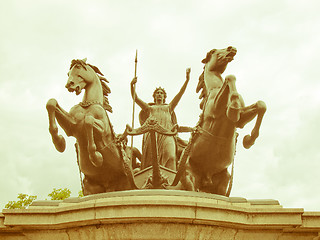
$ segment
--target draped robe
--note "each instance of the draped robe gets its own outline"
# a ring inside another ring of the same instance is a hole
[[[175,113],[171,110],[170,105],[166,104],[157,105],[153,103],[149,103],[149,108],[141,111],[139,115],[140,123],[142,125],[148,117],[152,116],[156,119],[161,126],[169,130],[171,130],[176,123],[177,123]],[[176,155],[177,151],[176,146],[176,136],[167,136],[160,134],[156,133],[157,150],[158,154],[159,164],[166,167],[176,171]],[[142,152],[141,169],[145,168],[152,165],[151,147],[151,142],[150,133],[145,133],[143,137],[142,148]]]

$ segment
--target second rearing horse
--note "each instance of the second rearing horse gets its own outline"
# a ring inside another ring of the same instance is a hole
[[[233,75],[228,75],[224,81],[221,75],[225,70],[229,62],[231,62],[238,51],[232,46],[224,49],[214,49],[208,52],[206,56],[201,62],[205,64],[203,72],[199,78],[199,81],[196,92],[202,90],[199,98],[203,98],[200,106],[203,111],[195,131],[190,139],[187,157],[185,158],[186,166],[181,167],[187,169],[187,176],[184,182],[188,182],[187,186],[187,190],[193,190],[228,196],[231,190],[232,180],[227,168],[231,165],[234,159],[235,149],[238,133],[237,135],[236,128],[242,128],[257,116],[255,125],[250,135],[246,135],[243,140],[243,144],[245,148],[250,148],[254,143],[259,134],[259,130],[263,116],[266,110],[265,102],[259,101],[249,106],[245,106],[244,102],[240,94],[237,92],[235,83],[236,79]]]
[[[110,92],[110,88],[106,84],[107,81],[97,67],[86,63],[86,59],[82,60],[72,60],[67,83],[65,87],[71,92],[75,92],[78,96],[84,88],[85,91],[82,102],[72,107],[69,113],[64,110],[60,107],[55,99],[50,99],[47,103],[46,107],[48,112],[49,122],[49,131],[52,137],[52,141],[59,152],[63,152],[66,146],[66,142],[62,135],[58,135],[58,129],[56,120],[68,136],[73,136],[77,139],[76,147],[78,158],[78,162],[80,170],[84,175],[82,186],[84,195],[121,190],[134,189],[135,185],[129,161],[121,145],[117,140],[106,111],[113,111],[108,101],[107,96]]]

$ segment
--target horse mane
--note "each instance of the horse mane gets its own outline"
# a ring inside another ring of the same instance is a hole
[[[204,110],[203,109],[204,106],[208,95],[204,80],[204,69],[202,73],[199,77],[198,86],[197,84],[196,93],[197,93],[201,90],[202,90],[199,96],[199,99],[202,99],[200,103],[200,109]],[[213,49],[208,52],[207,52],[206,56],[201,62],[205,64],[209,62],[213,53],[217,50],[215,49]],[[204,68],[205,70],[205,65]]]
[[[87,64],[95,71],[99,78],[102,86],[104,99],[103,104],[104,109],[110,112],[112,112],[113,111],[108,99],[108,94],[112,92],[111,91],[110,87],[106,84],[109,83],[109,82],[100,71],[97,67],[90,64]]]
[[[86,63],[85,60],[77,59],[73,59],[71,63],[70,70],[74,65],[78,64],[81,66],[86,70],[87,70],[86,66],[88,65],[89,66],[92,68],[99,78],[102,87],[104,99],[103,101],[103,105],[104,109],[110,112],[112,112],[113,111],[108,99],[108,94],[111,93],[111,90],[107,84],[109,82],[104,76],[101,72],[96,66]]]
[[[207,91],[204,80],[204,71],[203,71],[199,78],[198,84],[196,90],[196,91],[198,94],[201,89],[201,92],[199,96],[199,99],[202,99],[200,103],[200,109],[202,109],[202,111],[207,98]]]

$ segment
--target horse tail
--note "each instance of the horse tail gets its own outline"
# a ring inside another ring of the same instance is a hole
[[[186,164],[188,159],[189,159],[190,155],[191,148],[193,144],[195,136],[195,130],[194,130],[190,139],[190,140],[187,145],[183,151],[181,156],[180,158],[178,170],[176,174],[175,178],[171,186],[176,186],[178,183],[181,177],[185,171]]]
[[[234,170],[234,160],[236,152],[236,149],[235,150],[232,162],[231,174],[230,179],[228,186],[228,189],[226,193],[226,196],[229,197],[230,195],[233,184]],[[236,133],[235,142],[235,148],[236,148],[237,142],[237,140],[239,135],[236,131],[235,135]]]
[[[77,162],[79,171],[81,186],[82,192],[84,195],[84,185],[82,176],[80,166],[80,151],[78,142],[76,142],[75,145],[76,154],[77,158]]]
[[[226,197],[229,197],[230,195],[233,184],[234,169],[234,160],[233,158],[232,165],[230,180],[228,185],[228,189],[226,193]]]
[[[133,174],[132,169],[130,166],[130,161],[124,150],[124,149],[119,143],[119,150],[121,155],[123,167],[124,169],[124,173],[126,176],[132,189],[138,189],[138,187],[136,186]]]

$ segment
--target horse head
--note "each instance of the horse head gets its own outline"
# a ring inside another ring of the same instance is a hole
[[[230,46],[224,49],[213,49],[207,53],[206,58],[202,59],[202,63],[206,64],[206,68],[209,68],[210,71],[215,71],[221,74],[225,71],[226,68],[228,63],[232,61],[237,52],[236,48]]]
[[[208,97],[209,93],[213,91],[217,92],[217,89],[222,86],[223,80],[221,75],[226,69],[228,63],[232,61],[237,52],[236,48],[230,46],[224,49],[213,49],[207,53],[206,57],[202,61],[205,65],[204,70],[200,76],[198,84],[196,90],[197,94],[201,90],[202,90],[199,97],[202,100],[200,104],[200,108],[203,109]],[[211,94],[211,96],[213,99],[216,94]]]
[[[81,60],[79,59],[75,60],[74,58],[71,63],[70,69],[68,73],[68,80],[66,85],[65,86],[68,90],[70,92],[76,92],[76,95],[79,95],[83,89],[85,89],[87,85],[88,84],[94,81],[94,80],[97,76],[95,72],[90,65],[86,63],[86,59]]]

